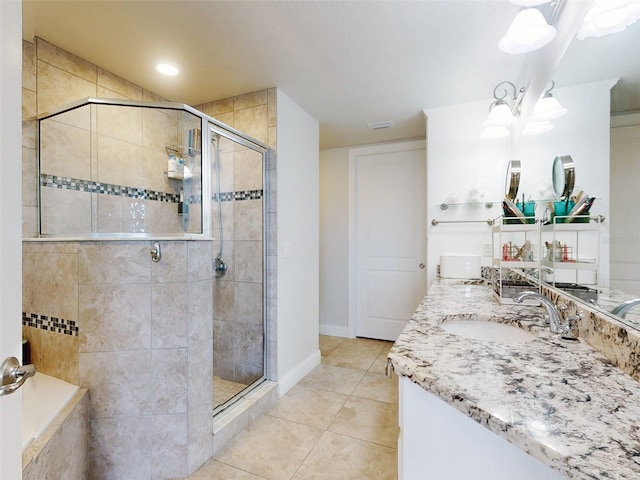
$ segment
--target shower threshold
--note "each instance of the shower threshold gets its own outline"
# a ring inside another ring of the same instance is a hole
[[[235,409],[243,404],[250,405],[260,398],[266,393],[270,392],[278,383],[262,378],[250,385],[246,385],[228,381],[226,386],[229,390],[242,387],[242,389],[233,396],[219,405],[214,401],[214,407],[213,411],[214,425],[218,417],[223,417],[226,412]],[[218,376],[213,379],[217,380]]]
[[[213,454],[225,447],[228,442],[253,421],[273,407],[277,400],[277,383],[264,379],[255,383],[232,399],[214,410],[213,421],[213,431],[214,437]]]

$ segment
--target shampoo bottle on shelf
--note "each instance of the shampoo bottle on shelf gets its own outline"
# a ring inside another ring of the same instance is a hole
[[[177,168],[177,162],[175,156],[176,155],[171,154],[169,155],[167,176],[170,178],[176,178]]]

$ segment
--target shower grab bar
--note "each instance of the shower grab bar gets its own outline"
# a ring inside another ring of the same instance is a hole
[[[440,224],[448,224],[471,223],[484,223],[490,226],[494,225],[495,221],[494,219],[480,220],[457,220],[443,221],[439,221],[435,219],[434,218],[431,222],[432,226],[436,226]]]

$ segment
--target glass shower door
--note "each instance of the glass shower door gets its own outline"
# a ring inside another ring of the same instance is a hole
[[[249,387],[258,383],[265,378],[265,246],[264,169],[266,154],[264,149],[226,131],[212,128],[211,160],[213,196],[212,201],[212,220],[214,240],[214,265],[221,267],[216,269],[213,288],[214,302],[214,409],[222,408]]]

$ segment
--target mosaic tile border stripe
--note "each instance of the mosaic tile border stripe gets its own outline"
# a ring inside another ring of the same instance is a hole
[[[76,321],[63,319],[55,317],[50,317],[46,315],[42,315],[33,313],[22,312],[22,322],[23,326],[27,326],[57,333],[73,336],[78,336],[79,332],[79,329]]]
[[[247,191],[224,192],[219,195],[222,202],[231,201],[256,200],[263,199],[263,190],[245,190]],[[218,201],[218,194],[212,194],[212,201]]]
[[[42,187],[64,189],[89,193],[118,196],[148,200],[158,201],[176,204],[180,202],[180,198],[179,194],[155,191],[142,188],[117,185],[46,174],[40,174],[40,183]],[[220,194],[221,201],[260,200],[263,196],[263,190],[245,190],[247,191],[225,192]],[[192,204],[200,204],[201,195],[190,195],[187,199],[187,203]],[[212,200],[217,201],[218,194],[213,194]]]
[[[179,203],[180,199],[179,194],[155,191],[142,188],[124,186],[118,185],[59,176],[46,174],[41,174],[40,179],[41,186],[45,187],[63,189],[92,193],[150,200],[172,203]]]

